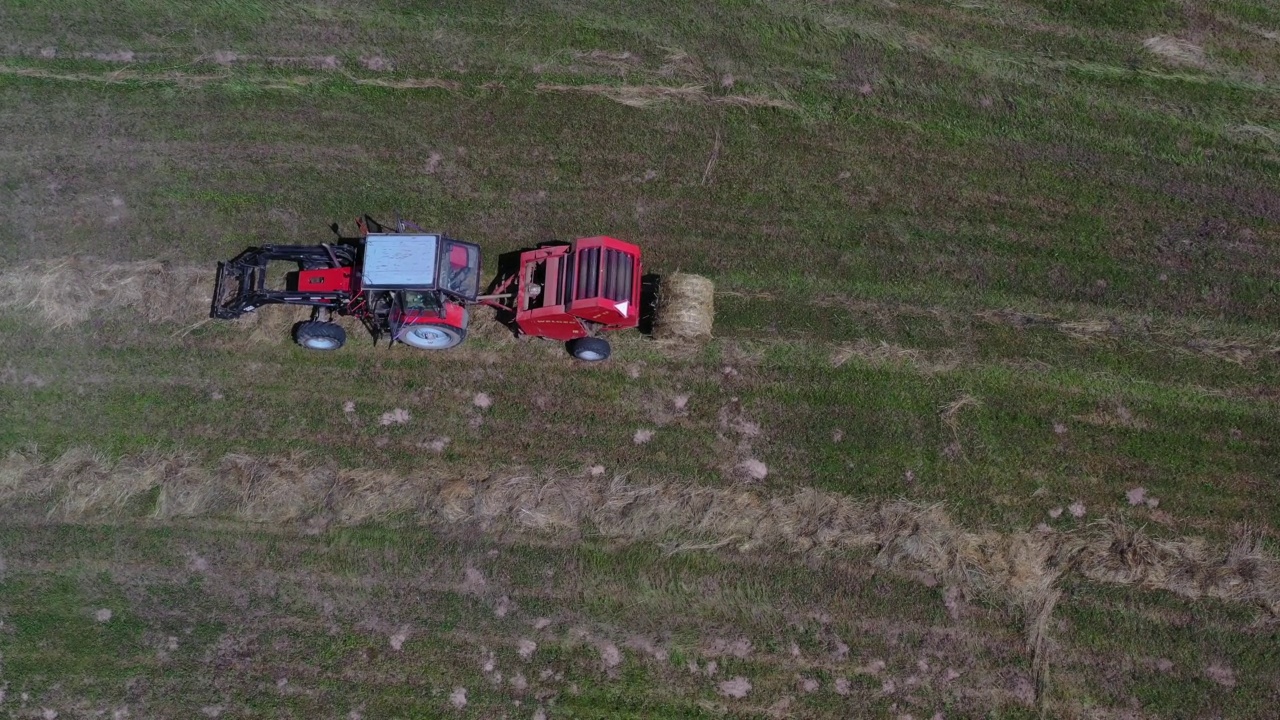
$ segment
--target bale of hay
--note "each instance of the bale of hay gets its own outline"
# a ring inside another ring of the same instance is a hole
[[[714,284],[708,278],[686,273],[675,273],[662,279],[657,299],[653,327],[653,338],[661,340],[688,341],[703,341],[711,339],[714,315]]]

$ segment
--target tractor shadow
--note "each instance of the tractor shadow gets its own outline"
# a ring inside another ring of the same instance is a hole
[[[645,336],[651,336],[655,321],[658,294],[660,290],[662,279],[661,275],[654,273],[650,273],[641,276],[641,313],[638,327],[638,331]]]
[[[497,293],[502,284],[519,272],[521,255],[529,249],[519,249],[500,254],[498,258],[498,268],[496,274],[492,280],[485,288],[482,294],[489,295]],[[519,337],[519,332],[515,322],[515,311],[508,307],[499,308],[495,306],[495,320],[503,326],[515,337]],[[506,291],[511,291],[514,287],[508,287]]]

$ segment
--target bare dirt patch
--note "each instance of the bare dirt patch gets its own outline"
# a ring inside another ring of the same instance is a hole
[[[744,698],[749,694],[752,689],[752,684],[744,677],[738,676],[731,679],[720,682],[718,688],[721,694],[729,698],[740,699]]]
[[[1215,662],[1207,666],[1204,671],[1205,676],[1214,682],[1228,688],[1232,688],[1236,686],[1237,682],[1236,675],[1233,669],[1222,663]]]

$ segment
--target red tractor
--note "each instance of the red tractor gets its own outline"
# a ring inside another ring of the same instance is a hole
[[[598,335],[603,331],[638,326],[640,317],[641,268],[639,247],[613,238],[592,237],[565,244],[550,244],[520,253],[517,266],[494,281],[492,294],[479,295],[481,254],[479,246],[425,231],[403,220],[390,229],[365,216],[357,222],[360,236],[313,246],[273,245],[251,248],[218,267],[211,317],[231,320],[269,303],[312,306],[312,319],[294,326],[294,339],[305,348],[334,351],[345,343],[347,333],[331,319],[334,315],[358,317],[377,342],[380,337],[421,349],[440,350],[455,347],[465,340],[472,304],[486,304],[498,309],[500,319],[517,334],[565,341],[572,356],[585,361],[600,361],[610,357],[610,343]],[[283,289],[267,288],[268,266],[274,261],[293,263],[297,268],[285,274]]]

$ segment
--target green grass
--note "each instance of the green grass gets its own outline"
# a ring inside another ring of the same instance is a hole
[[[1258,619],[1252,610],[1209,602],[1190,603],[1166,596],[1136,598],[1133,594],[1083,587],[1074,589],[1072,600],[1061,615],[1079,640],[1110,655],[1130,655],[1135,671],[1126,678],[1116,673],[1107,684],[1092,689],[1099,704],[1110,704],[1128,697],[1135,697],[1144,709],[1157,714],[1216,713],[1236,718],[1265,714],[1276,689],[1267,683],[1251,685],[1259,670],[1275,663],[1274,632],[1246,630]],[[1229,679],[1206,672],[1212,665],[1236,669],[1239,675]],[[1158,665],[1160,659],[1172,664],[1163,668]]]
[[[719,676],[750,675],[759,692],[793,684],[792,670],[784,661],[793,642],[821,666],[835,636],[851,645],[852,660],[814,671],[828,679],[849,674],[863,655],[887,658],[892,672],[904,671],[934,631],[888,644],[859,633],[860,623],[903,621],[891,599],[910,598],[924,607],[940,606],[935,593],[912,583],[880,580],[851,587],[835,577],[796,567],[779,578],[773,566],[695,556],[668,558],[650,547],[615,550],[589,543],[573,548],[524,547],[410,531],[390,532],[356,527],[311,539],[193,529],[132,529],[47,527],[5,531],[10,563],[2,612],[10,632],[0,640],[9,662],[10,693],[29,692],[33,703],[87,708],[130,706],[135,713],[175,710],[174,701],[196,707],[222,705],[227,712],[307,713],[328,707],[410,715],[441,713],[454,686],[468,688],[469,713],[511,710],[513,697],[578,717],[699,716],[698,700],[714,698],[715,678],[694,675],[684,666],[718,638],[756,637],[748,658],[721,658]],[[643,622],[646,604],[626,601],[639,587],[662,608],[680,608],[690,597],[689,583],[719,592],[698,594],[710,614],[679,611],[667,622]],[[846,604],[861,608],[862,620],[811,620],[783,626],[781,614],[832,614]],[[828,690],[806,701],[816,716],[838,716],[851,700],[832,693]],[[855,593],[834,606],[816,604],[808,589],[824,585]],[[996,629],[1001,656],[1017,638],[998,628],[998,615],[981,610],[977,620]],[[623,663],[611,670],[600,664],[600,644],[622,646]],[[488,580],[485,588],[460,590],[464,566],[478,568]],[[626,645],[633,637],[649,637],[665,658]],[[519,638],[532,638],[539,646],[527,661],[515,652]],[[944,622],[937,611],[911,616],[925,628]],[[401,651],[392,649],[387,638],[402,629],[409,631]],[[110,621],[98,622],[92,615],[102,607],[114,610]],[[529,687],[512,690],[509,679],[520,673]],[[124,680],[141,675],[149,681],[130,690]],[[539,615],[553,621],[546,630],[532,627]],[[504,601],[513,609],[499,618],[493,608]],[[202,571],[189,564],[195,556],[208,564]],[[43,552],[50,542],[61,550],[52,557]],[[497,671],[509,680],[495,687]],[[759,587],[743,596],[734,589]],[[492,656],[495,670],[482,668]]]
[[[596,463],[638,482],[730,483],[732,466],[749,455],[769,465],[764,494],[812,486],[865,498],[940,502],[966,526],[1004,531],[1082,522],[1047,512],[1080,499],[1089,513],[1220,540],[1242,522],[1275,540],[1278,451],[1280,197],[1275,190],[1280,63],[1265,35],[1280,19],[1267,3],[1067,0],[865,3],[662,2],[620,11],[611,3],[225,3],[132,2],[110,9],[71,0],[9,3],[0,11],[0,153],[0,259],[7,265],[80,253],[210,264],[259,242],[316,243],[363,212],[404,216],[481,244],[488,258],[541,241],[607,232],[642,245],[648,270],[701,272],[717,281],[716,341],[689,357],[673,357],[636,335],[620,336],[610,366],[578,368],[554,345],[478,337],[444,357],[371,347],[359,336],[339,354],[318,356],[223,325],[150,327],[129,311],[53,332],[21,310],[0,314],[0,453],[36,445],[44,458],[86,446],[112,457],[189,450],[211,465],[227,452],[274,456],[301,450],[315,462],[476,479],[513,472],[576,473]],[[575,717],[754,715],[789,697],[794,714],[981,712],[1003,717],[1023,712],[1007,679],[1027,670],[1016,620],[992,604],[962,622],[965,681],[981,678],[999,701],[980,710],[933,680],[919,706],[842,664],[803,669],[823,682],[819,694],[797,692],[789,645],[819,657],[838,633],[861,663],[882,656],[901,685],[949,620],[937,589],[900,577],[843,571],[843,558],[810,567],[796,558],[604,545],[372,526],[275,535],[197,524],[164,527],[6,526],[2,635],[8,698],[32,691],[71,715],[133,701],[160,717],[223,703],[238,712],[301,717],[360,709],[366,717],[438,715],[454,685],[467,685],[470,711],[532,715],[535,703],[485,679],[479,645],[515,664],[511,637],[536,616],[564,616],[622,644],[631,633],[665,634],[669,663],[631,662],[605,674],[594,647],[538,641],[558,680],[555,711]],[[1265,639],[1245,610],[1186,602],[1184,612],[1210,618],[1213,630],[1153,623],[1167,598],[1075,587],[1056,614],[1063,650],[1048,697],[1064,715],[1122,708],[1256,717],[1273,695]],[[705,661],[701,641],[744,634],[765,653],[722,662],[719,678],[751,676],[750,699],[727,700],[675,659]],[[711,101],[632,108],[598,95],[547,91],[540,84],[704,86]],[[1196,40],[1204,65],[1178,65],[1142,47],[1154,35]],[[455,587],[467,561],[503,578],[498,594],[469,595]],[[367,615],[415,628],[411,650],[393,655]],[[189,572],[187,554],[207,545],[223,554],[227,576]],[[982,319],[1006,308],[1057,318],[1026,329]],[[1234,691],[1205,678],[1199,658],[1214,656],[1238,673]],[[1114,331],[1071,337],[1058,322],[1112,320]],[[1142,484],[1165,515],[1126,505],[1125,491]],[[785,101],[787,109],[716,104],[729,95]],[[517,600],[519,626],[492,614],[502,592]],[[430,78],[456,88],[409,89],[368,84]],[[761,433],[745,438],[725,421],[735,406]],[[941,410],[965,394],[979,401],[947,425]],[[1249,350],[1235,363],[1209,353],[1220,340]],[[182,648],[160,663],[156,643],[172,634]],[[403,427],[377,424],[394,407],[413,415]],[[824,607],[834,630],[796,619]],[[1143,664],[1146,655],[1173,658],[1172,675]],[[339,609],[327,614],[313,596],[319,582]],[[214,650],[228,637],[249,643],[225,658]],[[119,607],[109,624],[93,621],[95,607]],[[846,675],[854,690],[845,698],[828,689]],[[193,679],[213,670],[228,673],[225,685]],[[143,678],[137,697],[121,695],[127,678]],[[478,391],[495,400],[483,413],[471,403]],[[656,430],[648,445],[631,441],[638,428]],[[439,457],[419,444],[449,437]]]

